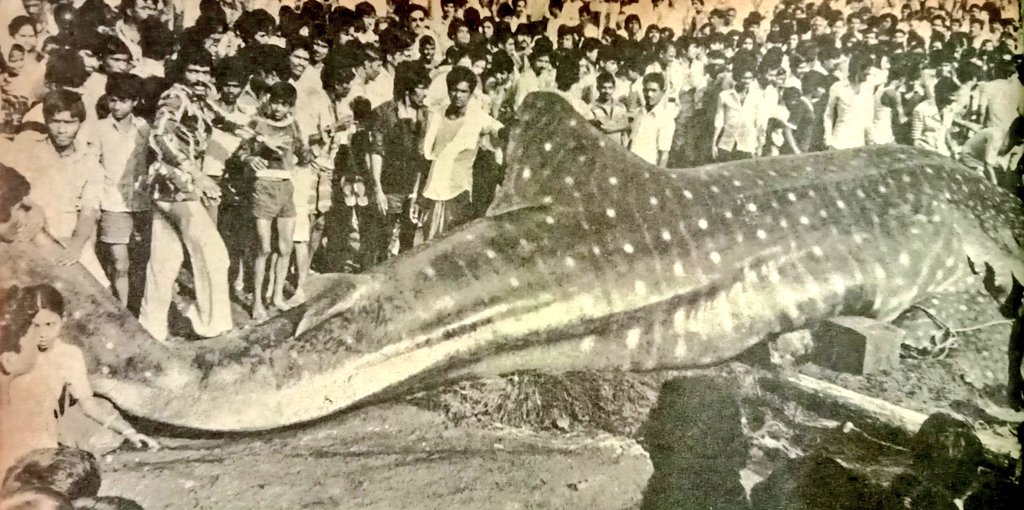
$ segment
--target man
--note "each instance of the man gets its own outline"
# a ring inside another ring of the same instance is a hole
[[[626,106],[615,98],[616,78],[608,72],[601,72],[597,77],[597,97],[591,109],[596,127],[616,142],[624,146],[628,144],[629,116]]]
[[[401,252],[412,248],[417,226],[413,218],[418,218],[416,203],[418,191],[423,186],[426,175],[427,165],[423,155],[423,141],[427,112],[425,101],[430,77],[423,64],[410,62],[399,64],[395,73],[395,98],[374,109],[374,144],[371,155],[371,168],[376,187],[375,199],[378,210],[386,217],[385,228],[379,229],[384,238],[375,240],[374,247],[378,252],[375,258],[380,261],[388,257],[388,236],[396,224],[399,228],[399,243]]]
[[[0,161],[20,171],[28,180],[32,187],[31,200],[43,208],[46,218],[46,230],[64,245],[64,251],[57,256],[56,264],[64,266],[80,261],[100,283],[106,286],[108,281],[95,254],[95,233],[104,175],[97,153],[78,138],[79,131],[86,117],[85,106],[78,94],[68,90],[55,90],[44,96],[42,107],[48,136],[42,137],[30,132],[23,133],[15,141],[0,149]]]
[[[394,95],[394,83],[396,68],[399,62],[414,60],[416,56],[415,35],[411,32],[402,27],[392,26],[382,31],[379,37],[380,43],[379,47],[383,58],[380,70],[372,80],[367,83],[366,92],[371,95],[366,96],[374,107],[392,99]]]
[[[643,91],[644,107],[634,122],[631,135],[630,150],[649,163],[661,167],[667,167],[669,153],[672,145],[675,128],[675,110],[667,102],[662,100],[665,95],[665,76],[660,73],[650,73],[643,77]]]
[[[549,46],[537,45],[529,57],[529,67],[520,75],[516,90],[515,103],[517,109],[529,93],[540,90],[549,90],[554,89],[554,68],[552,64],[552,52]]]
[[[204,201],[220,199],[220,189],[215,181],[202,172],[201,163],[212,128],[212,115],[206,99],[210,78],[212,59],[206,49],[194,48],[179,55],[183,71],[183,82],[175,84],[162,95],[152,131],[151,142],[157,161],[150,169],[150,182],[154,200],[151,250],[144,295],[140,311],[140,322],[157,340],[168,337],[168,313],[174,291],[174,284],[183,260],[182,243],[189,253],[195,287],[196,303],[184,312],[191,321],[195,333],[204,337],[216,336],[233,328],[228,289],[228,253],[216,226],[205,208]]]
[[[470,100],[477,85],[477,78],[473,71],[463,66],[456,66],[448,74],[446,79],[448,90],[449,104],[431,111],[428,117],[423,147],[424,155],[432,163],[423,190],[423,197],[433,202],[429,217],[426,238],[430,240],[468,221],[472,214],[473,163],[484,136],[496,134],[504,126]]]

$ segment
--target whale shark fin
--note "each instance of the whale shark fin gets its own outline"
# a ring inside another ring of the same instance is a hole
[[[536,92],[527,96],[518,112],[518,123],[513,127],[507,152],[508,171],[499,191],[487,212],[487,216],[496,216],[509,211],[530,207],[564,204],[574,201],[574,195],[585,189],[589,192],[612,185],[606,180],[596,180],[595,175],[606,174],[598,169],[614,169],[624,186],[635,178],[649,177],[655,168],[592,126],[560,95],[548,92]]]

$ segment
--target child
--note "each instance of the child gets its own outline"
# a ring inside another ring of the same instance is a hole
[[[296,209],[293,199],[294,188],[292,178],[296,166],[309,164],[310,153],[293,114],[297,94],[294,86],[286,82],[278,82],[271,86],[266,99],[250,126],[254,135],[244,141],[239,149],[241,160],[254,172],[255,180],[251,206],[257,230],[258,245],[253,267],[254,279],[254,295],[252,313],[254,320],[267,319],[267,312],[263,302],[262,289],[266,275],[266,264],[271,252],[271,240],[275,223],[277,230],[277,259],[274,266],[273,303],[279,309],[287,309],[284,287],[291,256],[296,214]]]
[[[3,408],[0,423],[17,423],[13,428],[0,427],[4,447],[0,453],[0,471],[5,472],[10,465],[30,451],[41,448],[57,448],[59,433],[61,443],[71,446],[88,443],[102,432],[91,425],[102,424],[102,428],[119,433],[138,447],[160,448],[158,443],[133,429],[108,402],[94,397],[81,349],[64,341],[61,334],[65,309],[63,297],[53,286],[43,284],[6,292],[4,302],[4,337],[30,343],[21,345],[23,352],[35,348],[38,352],[35,365],[30,371],[9,382],[9,405]],[[82,426],[87,420],[91,429],[70,429],[66,424],[75,422]],[[76,403],[61,397],[72,397]]]
[[[147,185],[149,124],[132,113],[142,92],[142,80],[135,76],[123,73],[109,75],[105,88],[109,117],[98,122],[96,136],[104,173],[103,190],[100,203],[101,215],[98,239],[108,247],[112,265],[111,278],[115,295],[124,306],[128,304],[130,267],[134,265],[130,260],[129,249],[130,245],[140,253],[148,253],[149,204]]]

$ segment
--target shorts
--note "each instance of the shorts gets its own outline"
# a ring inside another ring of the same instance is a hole
[[[99,240],[104,243],[111,244],[128,244],[133,241],[144,241],[148,235],[152,219],[150,211],[121,212],[109,211],[101,211],[99,230]]]
[[[252,195],[252,213],[255,218],[260,219],[292,218],[296,216],[296,210],[293,198],[294,186],[290,180],[283,180],[277,181],[266,179],[256,179]]]

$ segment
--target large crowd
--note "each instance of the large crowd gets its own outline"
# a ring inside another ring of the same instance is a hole
[[[532,91],[560,93],[594,127],[653,165],[676,167],[893,143],[925,148],[956,159],[998,185],[1017,192],[1022,137],[1017,8],[1015,1],[941,0],[772,0],[733,2],[726,0],[402,0],[369,2],[306,0],[3,0],[0,11],[0,163],[25,179],[5,178],[4,211],[14,206],[25,217],[9,238],[37,223],[62,245],[57,264],[81,263],[135,314],[155,339],[171,336],[171,309],[177,307],[197,337],[214,337],[234,328],[231,300],[245,303],[256,320],[303,303],[309,273],[362,271],[485,213],[504,177],[504,147],[518,107]],[[141,445],[150,441],[124,424],[125,433]],[[188,278],[180,274],[187,255]]]

